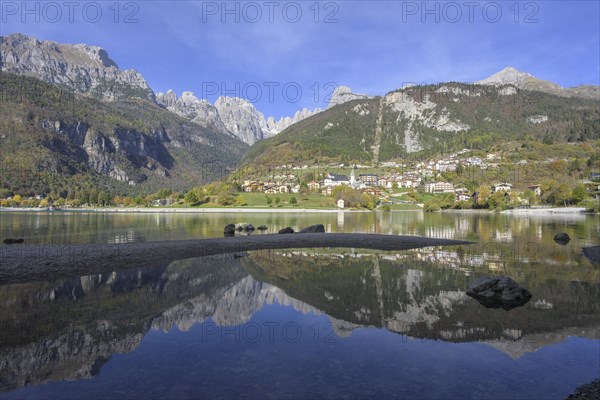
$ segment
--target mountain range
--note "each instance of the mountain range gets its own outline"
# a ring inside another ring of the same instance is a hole
[[[485,150],[499,143],[508,141],[531,140],[547,143],[580,142],[600,139],[600,92],[598,86],[581,86],[565,89],[554,83],[538,79],[529,74],[508,67],[488,78],[474,83],[453,82],[404,87],[380,96],[355,95],[347,88],[340,88],[336,105],[291,126],[276,136],[254,144],[244,157],[243,164],[256,166],[316,163],[319,159],[323,162],[370,163],[374,165],[384,161],[427,156],[435,153],[455,151],[466,147]]]
[[[192,92],[184,92],[179,99],[172,91],[155,94],[141,74],[134,70],[121,70],[104,49],[84,44],[63,44],[47,40],[41,41],[35,38],[21,34],[14,34],[4,37],[0,37],[1,71],[34,77],[50,84],[55,84],[67,89],[96,98],[109,101],[119,101],[131,98],[141,98],[160,105],[173,112],[205,127],[209,126],[221,133],[236,137],[248,144],[273,136],[292,124],[320,111],[304,109],[295,113],[293,117],[283,117],[276,121],[273,117],[266,118],[247,100],[235,97],[219,97],[213,106],[208,101],[196,98]]]
[[[97,183],[136,192],[161,187],[184,188],[222,177],[241,164],[280,164],[325,160],[374,163],[462,147],[483,148],[499,141],[528,138],[548,142],[597,140],[600,133],[599,86],[583,86],[565,88],[509,67],[485,79],[472,83],[452,82],[406,87],[378,96],[354,93],[348,86],[339,86],[334,90],[326,110],[298,110],[294,116],[280,118],[266,117],[247,99],[221,96],[213,104],[185,90],[179,98],[173,91],[155,94],[141,74],[134,70],[121,70],[104,49],[84,44],[63,44],[18,34],[0,37],[0,73],[2,88],[0,123],[5,188],[30,192],[45,191],[58,179],[63,189],[75,180],[80,185]]]

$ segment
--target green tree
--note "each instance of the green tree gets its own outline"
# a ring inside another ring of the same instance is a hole
[[[477,201],[477,206],[481,208],[489,207],[488,206],[488,201],[491,195],[491,190],[488,185],[480,185],[477,190],[478,194]]]
[[[302,195],[308,195],[310,192],[309,188],[307,184],[308,183],[303,182],[300,184],[299,193]]]
[[[192,189],[186,193],[186,194],[184,198],[185,202],[191,205],[193,205],[199,202],[199,199],[196,193],[197,192]]]
[[[217,199],[217,203],[223,206],[227,206],[234,205],[236,201],[236,199],[231,195],[226,192],[222,192]]]
[[[290,198],[290,204],[294,204],[293,205],[297,204],[297,201],[296,196],[295,198],[294,196]]]
[[[264,196],[266,197],[266,203],[269,205],[271,205],[273,201],[274,200],[270,197],[268,196]]]
[[[584,184],[580,183],[575,186],[575,187],[572,192],[572,199],[577,205],[588,197],[588,194]]]
[[[554,205],[561,205],[565,206],[572,201],[573,192],[569,186],[565,183],[560,183],[556,189],[553,194]]]
[[[438,200],[434,198],[429,200],[425,202],[423,208],[425,212],[433,212],[438,211],[442,208]]]
[[[534,191],[530,189],[528,189],[524,192],[524,196],[527,201],[528,201],[528,205],[531,205],[537,203],[537,197]]]

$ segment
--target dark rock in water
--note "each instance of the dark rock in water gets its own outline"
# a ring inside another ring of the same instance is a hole
[[[600,246],[595,246],[591,247],[587,247],[583,248],[583,253],[592,263],[596,264],[600,264]]]
[[[317,225],[312,225],[303,229],[298,232],[300,233],[324,233],[325,231],[324,225],[320,224],[315,224]]]
[[[470,283],[466,293],[467,295],[476,299],[481,304],[487,308],[501,308],[507,311],[525,304],[531,299],[532,295],[528,290],[522,287],[510,278],[505,276],[499,276],[497,277],[482,277]]]
[[[564,245],[566,245],[570,240],[570,238],[568,234],[564,233],[559,233],[554,236],[554,241],[559,244]]]
[[[17,244],[25,242],[23,241],[25,240],[21,238],[17,239],[7,238],[8,239],[4,239],[3,242],[5,244]]]
[[[248,257],[249,255],[249,253],[248,252],[244,252],[242,253],[234,253],[233,256],[235,259],[239,258]]]
[[[244,222],[242,223],[237,223],[235,226],[236,230],[239,231],[246,231],[246,232],[250,231],[254,231],[255,229],[253,225],[249,223]]]
[[[294,233],[294,231],[291,227],[287,227],[282,229],[277,233],[282,234],[287,234]]]
[[[577,388],[575,392],[569,395],[565,400],[583,400],[600,399],[600,379],[596,379],[590,383],[581,386]]]
[[[269,228],[265,225],[261,225],[257,227],[257,230],[264,231],[268,229]]]
[[[227,235],[231,235],[235,233],[236,227],[234,224],[229,224],[225,226],[224,230],[224,234]]]

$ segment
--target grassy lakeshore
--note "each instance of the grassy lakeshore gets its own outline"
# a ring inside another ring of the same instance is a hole
[[[51,211],[46,208],[22,208],[15,207],[11,208],[0,208],[0,212],[103,212],[126,213],[194,213],[198,214],[209,213],[331,213],[366,212],[370,212],[369,210],[359,209],[317,209],[284,207],[280,208],[270,208],[258,207],[254,208],[248,207],[108,207],[78,208],[68,208]]]

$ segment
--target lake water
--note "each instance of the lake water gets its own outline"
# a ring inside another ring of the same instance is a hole
[[[600,270],[581,254],[582,247],[600,244],[599,216],[519,216],[484,214],[400,212],[309,214],[196,214],[22,213],[2,212],[0,237],[23,237],[29,244],[114,243],[220,237],[226,223],[243,221],[268,226],[271,232],[287,226],[298,228],[323,222],[328,232],[357,232],[412,235],[473,240],[475,245],[420,249],[401,252],[382,252],[353,249],[297,249],[251,252],[246,258],[227,255],[177,261],[169,265],[48,281],[0,285],[0,398],[5,399],[127,399],[238,398],[269,399],[317,398],[493,399],[563,399],[578,386],[600,377]],[[481,275],[507,274],[534,294],[526,305],[509,311],[485,308],[464,293],[468,283]],[[565,247],[552,241],[557,232],[567,232],[572,239]]]

